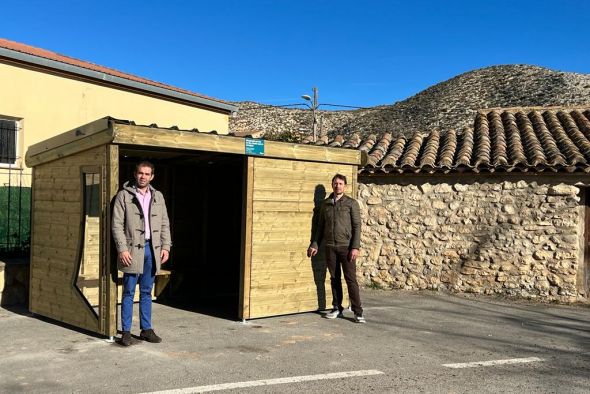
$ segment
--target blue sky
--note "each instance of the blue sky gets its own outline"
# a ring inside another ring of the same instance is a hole
[[[335,104],[357,106],[388,104],[404,99],[432,85],[473,69],[500,64],[532,64],[562,71],[590,73],[589,32],[590,0],[459,1],[330,1],[326,0],[188,1],[173,0],[161,1],[57,1],[12,1],[3,3],[0,36],[222,99],[236,101],[249,100],[276,105],[301,103],[301,94],[310,94],[313,86],[319,87],[319,104]]]

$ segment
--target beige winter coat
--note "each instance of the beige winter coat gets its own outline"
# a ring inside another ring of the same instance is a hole
[[[139,202],[136,196],[136,190],[132,183],[126,182],[121,190],[116,195],[112,212],[112,234],[118,252],[129,251],[132,258],[132,265],[124,266],[118,260],[118,270],[127,273],[143,274],[145,235],[144,216]],[[162,249],[170,251],[172,242],[171,243],[170,226],[165,201],[162,193],[149,186],[152,195],[149,214],[150,218],[151,239],[156,267],[156,272],[160,271]]]

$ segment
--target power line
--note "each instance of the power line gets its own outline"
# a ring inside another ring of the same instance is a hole
[[[256,106],[248,107],[240,107],[239,109],[240,111],[247,110],[254,110],[268,108],[283,108],[301,106],[305,106],[304,102],[299,104],[291,104],[281,105],[261,104],[257,104]]]
[[[356,106],[344,105],[334,104],[322,103],[318,105],[320,106],[324,106],[337,107],[349,108],[360,109],[370,109],[370,107],[364,107]]]
[[[305,103],[300,103],[298,104],[275,105],[267,104],[257,104],[257,106],[247,107],[240,107],[238,111],[258,110],[268,108],[278,108],[301,107],[306,107],[300,109],[305,109],[307,108]],[[379,108],[375,107],[366,107],[346,105],[334,104],[322,103],[317,106],[319,107],[323,106],[330,107],[336,107],[356,109],[373,110],[375,111],[380,110],[390,110],[390,107]]]

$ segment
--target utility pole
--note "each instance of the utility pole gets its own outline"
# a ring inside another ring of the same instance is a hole
[[[318,89],[317,87],[313,87],[313,101],[312,112],[313,122],[312,127],[313,141],[315,142],[317,139],[317,120],[316,111],[318,107]]]
[[[313,98],[308,95],[302,95],[301,97],[305,100],[310,101],[311,105],[309,104],[305,104],[311,109],[313,121],[312,126],[312,136],[314,143],[317,139],[317,116],[316,112],[319,105],[318,102],[318,90],[317,86],[312,88],[313,94]]]

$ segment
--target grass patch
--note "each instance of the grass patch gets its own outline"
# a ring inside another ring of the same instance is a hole
[[[384,289],[384,287],[380,284],[376,282],[372,281],[365,286],[367,289],[380,290]]]

